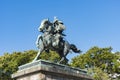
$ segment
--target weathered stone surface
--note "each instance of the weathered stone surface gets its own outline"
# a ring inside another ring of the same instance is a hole
[[[63,65],[54,63],[47,61],[41,60],[40,60],[30,63],[20,66],[18,71],[16,73],[12,74],[12,78],[16,79],[17,80],[92,80],[92,78],[87,74],[85,70],[78,69]]]

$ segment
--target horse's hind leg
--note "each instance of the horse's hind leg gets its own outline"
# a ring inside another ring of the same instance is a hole
[[[61,57],[61,60],[57,63],[59,64],[64,61],[64,57]]]
[[[61,59],[58,63],[60,64],[61,63],[64,61],[65,61],[65,65],[68,61],[69,60],[65,57],[67,56],[61,55],[60,54]]]

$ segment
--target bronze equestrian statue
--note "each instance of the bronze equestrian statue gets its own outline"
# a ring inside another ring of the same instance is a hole
[[[63,23],[63,22],[55,18],[53,22],[51,22],[47,19],[42,20],[41,24],[38,29],[39,31],[43,33],[43,34],[38,36],[36,43],[37,48],[38,46],[39,52],[38,51],[37,55],[34,59],[33,62],[36,61],[42,52],[45,51],[49,52],[49,50],[51,50],[56,51],[59,55],[61,59],[58,63],[60,63],[64,61],[64,59],[67,64],[68,60],[66,57],[67,55],[70,51],[71,50],[76,53],[80,53],[81,51],[78,49],[77,48],[74,44],[70,44],[68,41],[64,40],[64,36],[65,36],[67,35],[63,34],[64,29],[65,31],[65,27]]]

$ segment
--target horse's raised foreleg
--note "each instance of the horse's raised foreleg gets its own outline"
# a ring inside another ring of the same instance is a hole
[[[40,55],[43,51],[44,50],[39,49],[38,53],[37,54],[37,55],[32,62],[33,62],[37,60],[38,60],[38,59]]]
[[[39,57],[42,52],[43,52],[44,48],[42,40],[42,36],[40,35],[39,35],[36,42],[36,45],[39,50],[37,54],[37,55],[32,62],[36,61],[36,59],[37,61]],[[40,42],[42,43],[39,43]]]

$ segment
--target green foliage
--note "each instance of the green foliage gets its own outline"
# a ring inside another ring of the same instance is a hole
[[[59,55],[54,51],[50,51],[49,53],[43,52],[40,57],[39,59],[48,60],[52,62],[56,62],[55,63],[59,61],[60,59]]]
[[[111,47],[105,48],[94,47],[90,49],[86,52],[87,53],[81,54],[80,55],[73,58],[71,63],[68,65],[75,67],[77,67],[83,69],[87,68],[90,71],[88,72],[94,74],[93,76],[95,80],[107,80],[108,76],[108,74],[116,73],[120,73],[120,62],[116,60],[120,60],[120,52],[117,52],[113,54],[111,51],[112,49]],[[11,74],[12,74],[18,70],[18,66],[31,62],[35,57],[36,56],[38,51],[32,50],[28,50],[30,51],[18,52],[13,52],[12,54],[6,53],[2,56],[0,56],[0,80],[14,80],[12,79],[11,78]],[[54,51],[50,51],[50,53],[43,52],[40,56],[39,59],[49,60],[50,61],[55,62],[55,63],[59,61],[60,59],[59,55],[55,52]],[[115,64],[112,64],[113,63]]]
[[[18,70],[18,66],[31,62],[35,57],[37,53],[37,51],[33,50],[28,50],[30,51],[18,52],[13,52],[12,54],[6,53],[2,56],[0,56],[0,80],[13,80],[11,78],[11,74],[12,74]],[[59,56],[57,56],[59,55],[55,53],[57,52],[51,51],[49,52],[51,53],[47,53],[43,52],[40,57],[40,59],[48,60],[54,62],[56,62],[60,60]]]
[[[103,72],[100,68],[96,67],[94,68],[89,68],[88,70],[88,74],[92,75],[94,79],[95,80],[110,80],[110,79],[107,73]]]
[[[10,75],[18,70],[18,66],[22,65],[29,62],[34,58],[36,53],[37,53],[37,51],[31,50],[23,52],[13,52],[12,54],[6,53],[5,52],[4,56],[1,56],[0,59],[0,72],[1,70],[0,75],[0,80],[12,80]]]
[[[119,69],[120,65],[120,62],[117,62],[117,59],[120,58],[120,56],[116,55],[119,53],[116,54],[111,52],[112,50],[112,48],[111,47],[105,48],[101,48],[94,46],[96,47],[93,47],[86,52],[87,53],[81,54],[78,56],[73,58],[71,63],[70,65],[74,67],[78,67],[83,69],[87,68],[89,68],[87,69],[96,67],[98,68],[102,70],[102,71],[108,73],[106,74],[120,73],[120,67]]]
[[[117,61],[113,61],[115,62],[114,69],[115,72],[120,74],[120,52],[116,52],[115,54],[117,57]],[[120,79],[120,78],[119,77],[119,79]]]

